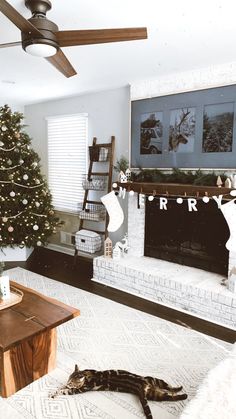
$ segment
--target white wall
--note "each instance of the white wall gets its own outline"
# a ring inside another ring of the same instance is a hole
[[[28,126],[26,130],[32,138],[32,148],[40,155],[42,167],[42,172],[47,175],[47,136],[46,117],[56,115],[61,115],[82,112],[87,112],[89,116],[89,144],[94,136],[98,138],[98,142],[109,142],[112,135],[115,135],[115,152],[114,163],[122,154],[128,158],[129,148],[129,124],[130,106],[129,87],[122,88],[73,97],[25,106],[25,121]],[[116,234],[111,235],[111,238],[114,242],[122,237],[127,230],[127,223],[125,219],[123,226],[118,230]],[[126,201],[121,203],[126,212]]]

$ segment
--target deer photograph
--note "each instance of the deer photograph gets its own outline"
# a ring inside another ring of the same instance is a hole
[[[190,153],[194,151],[195,126],[195,108],[184,108],[171,111],[170,121],[169,140],[169,151],[174,152],[181,152]]]

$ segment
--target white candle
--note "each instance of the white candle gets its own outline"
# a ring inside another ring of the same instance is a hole
[[[10,286],[9,277],[7,276],[1,276],[0,279],[0,284],[1,298],[4,300],[10,299]]]

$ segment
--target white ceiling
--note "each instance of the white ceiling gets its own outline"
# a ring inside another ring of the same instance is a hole
[[[136,0],[52,0],[52,10],[47,14],[48,18],[58,24],[60,30],[108,28],[146,26],[148,30],[148,40],[63,48],[64,52],[79,74],[68,80],[44,59],[28,55],[19,46],[0,50],[0,97],[6,101],[24,104],[39,102],[55,98],[120,87],[150,78],[157,78],[171,74],[236,61],[236,0],[199,0],[194,2],[187,0],[148,0],[144,1]],[[20,41],[20,31],[0,12],[0,43]],[[28,19],[31,12],[24,7],[24,0],[8,0],[14,7]]]

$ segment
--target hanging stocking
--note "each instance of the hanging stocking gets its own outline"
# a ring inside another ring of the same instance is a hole
[[[107,228],[109,232],[113,232],[117,231],[122,224],[124,220],[124,214],[116,195],[115,195],[114,191],[112,191],[100,198],[105,207],[109,215],[109,221],[108,228]]]

